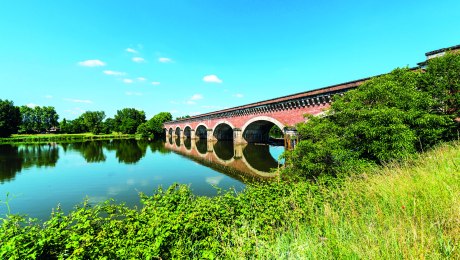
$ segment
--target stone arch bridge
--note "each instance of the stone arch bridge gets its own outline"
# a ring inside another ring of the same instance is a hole
[[[290,149],[296,142],[296,132],[295,125],[306,120],[304,114],[318,115],[322,114],[331,104],[333,95],[340,95],[347,91],[355,88],[367,80],[368,78],[358,80],[314,90],[281,97],[245,105],[199,115],[188,118],[163,123],[167,138],[172,137],[198,139],[207,139],[208,141],[231,140],[236,144],[249,143],[267,143],[269,140],[269,131],[275,125],[283,132],[285,146]]]

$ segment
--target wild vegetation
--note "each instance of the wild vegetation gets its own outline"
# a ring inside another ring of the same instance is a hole
[[[58,208],[51,214],[50,219],[42,223],[16,215],[9,215],[3,218],[0,230],[0,259],[68,258],[83,259],[105,258],[110,259],[140,258],[144,259],[161,258],[238,259],[253,258],[262,259],[311,258],[315,259],[348,258],[374,259],[379,258],[398,258],[455,259],[460,257],[460,143],[454,142],[440,147],[415,159],[370,169],[360,174],[333,179],[321,177],[315,182],[274,182],[252,186],[239,194],[229,191],[212,198],[195,196],[186,185],[175,185],[164,190],[160,188],[151,196],[141,194],[142,208],[134,209],[108,202],[92,207],[85,202],[66,214]]]
[[[8,215],[3,218],[0,230],[0,258],[22,259],[49,258],[104,259],[121,258],[177,258],[223,259],[242,258],[311,258],[315,259],[348,258],[367,259],[390,258],[460,259],[460,157],[458,96],[460,92],[460,54],[447,54],[443,57],[430,60],[426,72],[403,69],[397,69],[386,75],[372,79],[355,90],[336,98],[330,110],[321,118],[310,117],[308,122],[297,126],[302,139],[294,150],[285,154],[287,166],[277,181],[250,186],[240,194],[230,191],[221,191],[219,195],[211,198],[195,196],[186,185],[174,185],[166,189],[159,189],[151,196],[140,194],[143,207],[133,209],[109,202],[91,207],[86,201],[67,214],[57,208],[46,222],[40,223],[22,216]],[[145,129],[154,129],[151,125],[143,125]]]
[[[285,154],[288,166],[287,170],[305,177],[315,177],[323,174],[330,175],[337,175],[393,160],[402,160],[414,154],[428,149],[441,142],[456,139],[459,135],[459,127],[458,96],[460,92],[460,54],[447,54],[443,57],[434,59],[429,61],[426,72],[419,70],[397,69],[388,74],[373,78],[363,84],[357,89],[348,92],[342,97],[335,97],[334,101],[324,117],[316,117],[310,116],[308,122],[296,126],[301,140],[294,150]]]

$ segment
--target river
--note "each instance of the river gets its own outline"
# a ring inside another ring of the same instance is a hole
[[[111,198],[120,203],[125,203],[129,206],[139,206],[139,191],[151,196],[160,185],[165,188],[174,183],[188,184],[196,195],[214,196],[217,192],[216,188],[242,190],[248,182],[263,180],[275,176],[279,156],[285,149],[281,146],[260,145],[252,144],[235,146],[232,142],[212,142],[177,139],[153,142],[130,140],[116,140],[42,144],[0,145],[0,219],[8,213],[8,205],[12,214],[23,214],[43,220],[49,218],[51,211],[59,205],[66,213],[87,198],[91,204],[99,203]]]

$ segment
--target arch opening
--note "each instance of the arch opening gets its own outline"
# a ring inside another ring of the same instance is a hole
[[[282,130],[278,125],[273,122],[265,120],[259,120],[252,122],[245,127],[243,134],[243,138],[249,143],[278,143],[282,144],[284,135]]]
[[[216,156],[220,159],[224,161],[228,161],[232,159],[234,156],[234,146],[233,142],[228,141],[224,141],[222,142],[216,142],[213,147],[214,152]]]
[[[180,143],[180,139],[178,136],[175,140],[176,147],[178,148],[182,145]]]
[[[199,125],[196,130],[195,132],[196,138],[201,139],[207,139],[207,128],[203,125]]]
[[[196,141],[196,148],[199,153],[203,155],[207,153],[207,142],[201,139],[200,139]]]
[[[188,138],[187,139],[191,138],[191,128],[190,126],[186,126],[184,129],[184,137]]]
[[[225,123],[221,123],[215,127],[213,134],[214,138],[219,141],[232,141],[233,139],[233,128],[229,125]]]
[[[175,135],[178,137],[180,137],[180,133],[181,131],[180,127],[176,127],[175,131]]]
[[[169,128],[169,132],[168,130],[170,136],[172,136],[173,132],[173,129],[171,128]]]
[[[191,143],[192,139],[191,138],[187,138],[185,139],[184,140],[184,145],[186,149],[190,151],[191,150],[191,146],[192,142]]]

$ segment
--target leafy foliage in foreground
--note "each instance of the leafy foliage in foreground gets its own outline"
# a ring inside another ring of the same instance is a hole
[[[397,257],[438,259],[439,258],[460,258],[459,246],[460,240],[460,207],[460,144],[447,145],[416,160],[406,161],[404,165],[395,165],[340,179],[322,178],[315,183],[305,182],[292,183],[274,182],[247,188],[243,193],[224,192],[213,198],[195,196],[185,185],[174,185],[165,190],[160,189],[152,196],[141,195],[142,206],[139,210],[108,202],[92,207],[87,201],[66,215],[58,208],[46,222],[42,223],[12,214],[3,219],[0,228],[0,259],[50,259],[61,258],[84,259],[167,259],[260,258],[315,258],[319,259],[344,258],[360,258],[365,259],[383,257],[389,259]]]

